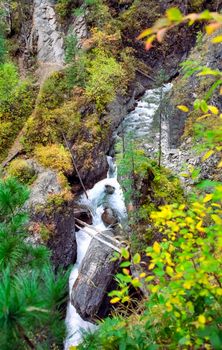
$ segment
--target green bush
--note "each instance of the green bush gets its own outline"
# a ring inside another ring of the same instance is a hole
[[[34,102],[36,93],[31,81],[26,80],[24,81],[20,81],[17,69],[12,63],[7,63],[0,65],[0,134],[0,161],[6,156],[8,147],[12,144],[15,138],[18,133],[22,128],[26,120],[31,113],[34,106]]]
[[[115,97],[117,91],[123,80],[125,73],[121,65],[117,61],[114,57],[109,57],[105,52],[94,50],[95,57],[89,64],[88,70],[89,76],[86,87],[86,93],[88,97],[96,103],[96,106],[99,111],[102,111],[108,103],[110,103]]]
[[[72,162],[71,155],[69,151],[70,150],[65,149],[63,145],[56,144],[52,144],[47,146],[40,145],[35,148],[34,153],[35,157],[39,163],[46,167],[48,167],[59,172],[68,172],[72,171],[73,165],[72,167]]]
[[[35,171],[31,165],[24,159],[20,158],[16,158],[18,159],[12,160],[12,161],[7,168],[7,175],[18,178],[19,181],[23,183],[30,184],[35,180],[36,175]]]

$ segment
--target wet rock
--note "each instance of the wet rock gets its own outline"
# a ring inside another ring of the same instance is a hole
[[[75,232],[75,217],[74,213],[76,208],[75,207],[75,203],[72,201],[64,201],[60,206],[54,207],[50,207],[47,209],[43,208],[38,211],[33,213],[31,218],[32,220],[31,225],[32,237],[36,238],[36,233],[38,233],[40,240],[44,238],[43,242],[39,242],[46,244],[51,251],[51,259],[54,266],[56,269],[60,266],[67,268],[70,264],[74,264],[76,262],[77,254],[77,248]],[[48,229],[48,237],[41,237],[41,227]],[[79,217],[83,219],[82,214],[79,210]]]
[[[80,220],[88,224],[88,225],[92,225],[92,215],[90,211],[87,207],[81,206],[76,206],[75,208],[74,206],[74,211],[73,213],[75,218]],[[81,227],[82,225],[79,223],[77,224]],[[78,230],[77,228],[76,230]]]
[[[110,194],[110,195],[114,193],[115,191],[115,187],[108,184],[106,184],[105,187],[105,193]]]
[[[85,320],[95,321],[98,318],[104,317],[108,314],[110,306],[107,294],[110,290],[114,288],[114,277],[118,263],[110,261],[114,251],[114,250],[106,245],[93,238],[82,262],[79,272],[79,276],[73,286],[71,296],[71,302],[81,317]],[[113,236],[112,231],[105,231],[105,235]],[[101,237],[104,241],[104,237],[97,235]]]
[[[61,207],[58,211],[54,212],[50,220],[51,225],[54,227],[53,232],[47,243],[47,247],[48,246],[52,252],[52,258],[53,265],[57,268],[60,266],[67,268],[70,264],[74,264],[76,262],[77,254],[77,246],[75,234],[75,218],[73,214],[73,209],[72,205],[68,204]]]
[[[105,207],[101,217],[103,221],[106,226],[114,225],[118,223],[118,217],[114,210],[112,208],[106,207]]]

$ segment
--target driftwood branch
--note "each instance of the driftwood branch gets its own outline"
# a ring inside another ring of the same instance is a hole
[[[77,218],[75,218],[76,221],[85,226],[93,231],[97,232],[96,233],[97,235],[97,233],[102,235],[103,237],[107,238],[112,241],[118,245],[121,245],[121,242],[114,238],[106,235],[103,231],[101,231],[96,228],[91,226]]]
[[[154,83],[155,81],[154,77],[153,79],[152,77],[141,70],[137,68],[136,67],[136,71],[150,80],[152,80]]]
[[[63,132],[62,134],[63,138],[67,148],[69,151],[70,152],[73,164],[78,177],[81,185],[85,194],[87,199],[88,199],[88,195],[85,187],[80,174],[78,170],[78,168],[73,155],[72,151],[69,146],[68,142]]]
[[[76,227],[83,231],[100,242],[108,246],[114,250],[120,253],[122,251],[119,248],[110,243],[105,241],[99,237],[98,238],[98,233],[97,231],[94,235],[90,230],[87,230],[87,228],[83,228],[76,224]],[[91,226],[91,230],[93,230],[92,228]],[[106,238],[108,238],[107,236]]]

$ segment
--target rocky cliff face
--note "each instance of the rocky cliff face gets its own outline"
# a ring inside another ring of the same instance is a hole
[[[33,18],[33,24],[29,42],[30,48],[33,52],[36,49],[37,57],[38,61],[47,63],[64,64],[64,35],[59,27],[58,23],[56,19],[56,15],[51,1],[47,0],[34,0],[33,7],[34,5]],[[36,42],[36,48],[35,47],[34,48]]]

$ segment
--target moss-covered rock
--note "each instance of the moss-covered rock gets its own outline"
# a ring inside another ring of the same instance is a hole
[[[22,158],[17,158],[11,162],[7,168],[7,175],[18,178],[20,182],[28,184],[30,184],[35,180],[37,175],[35,170],[30,162]]]

